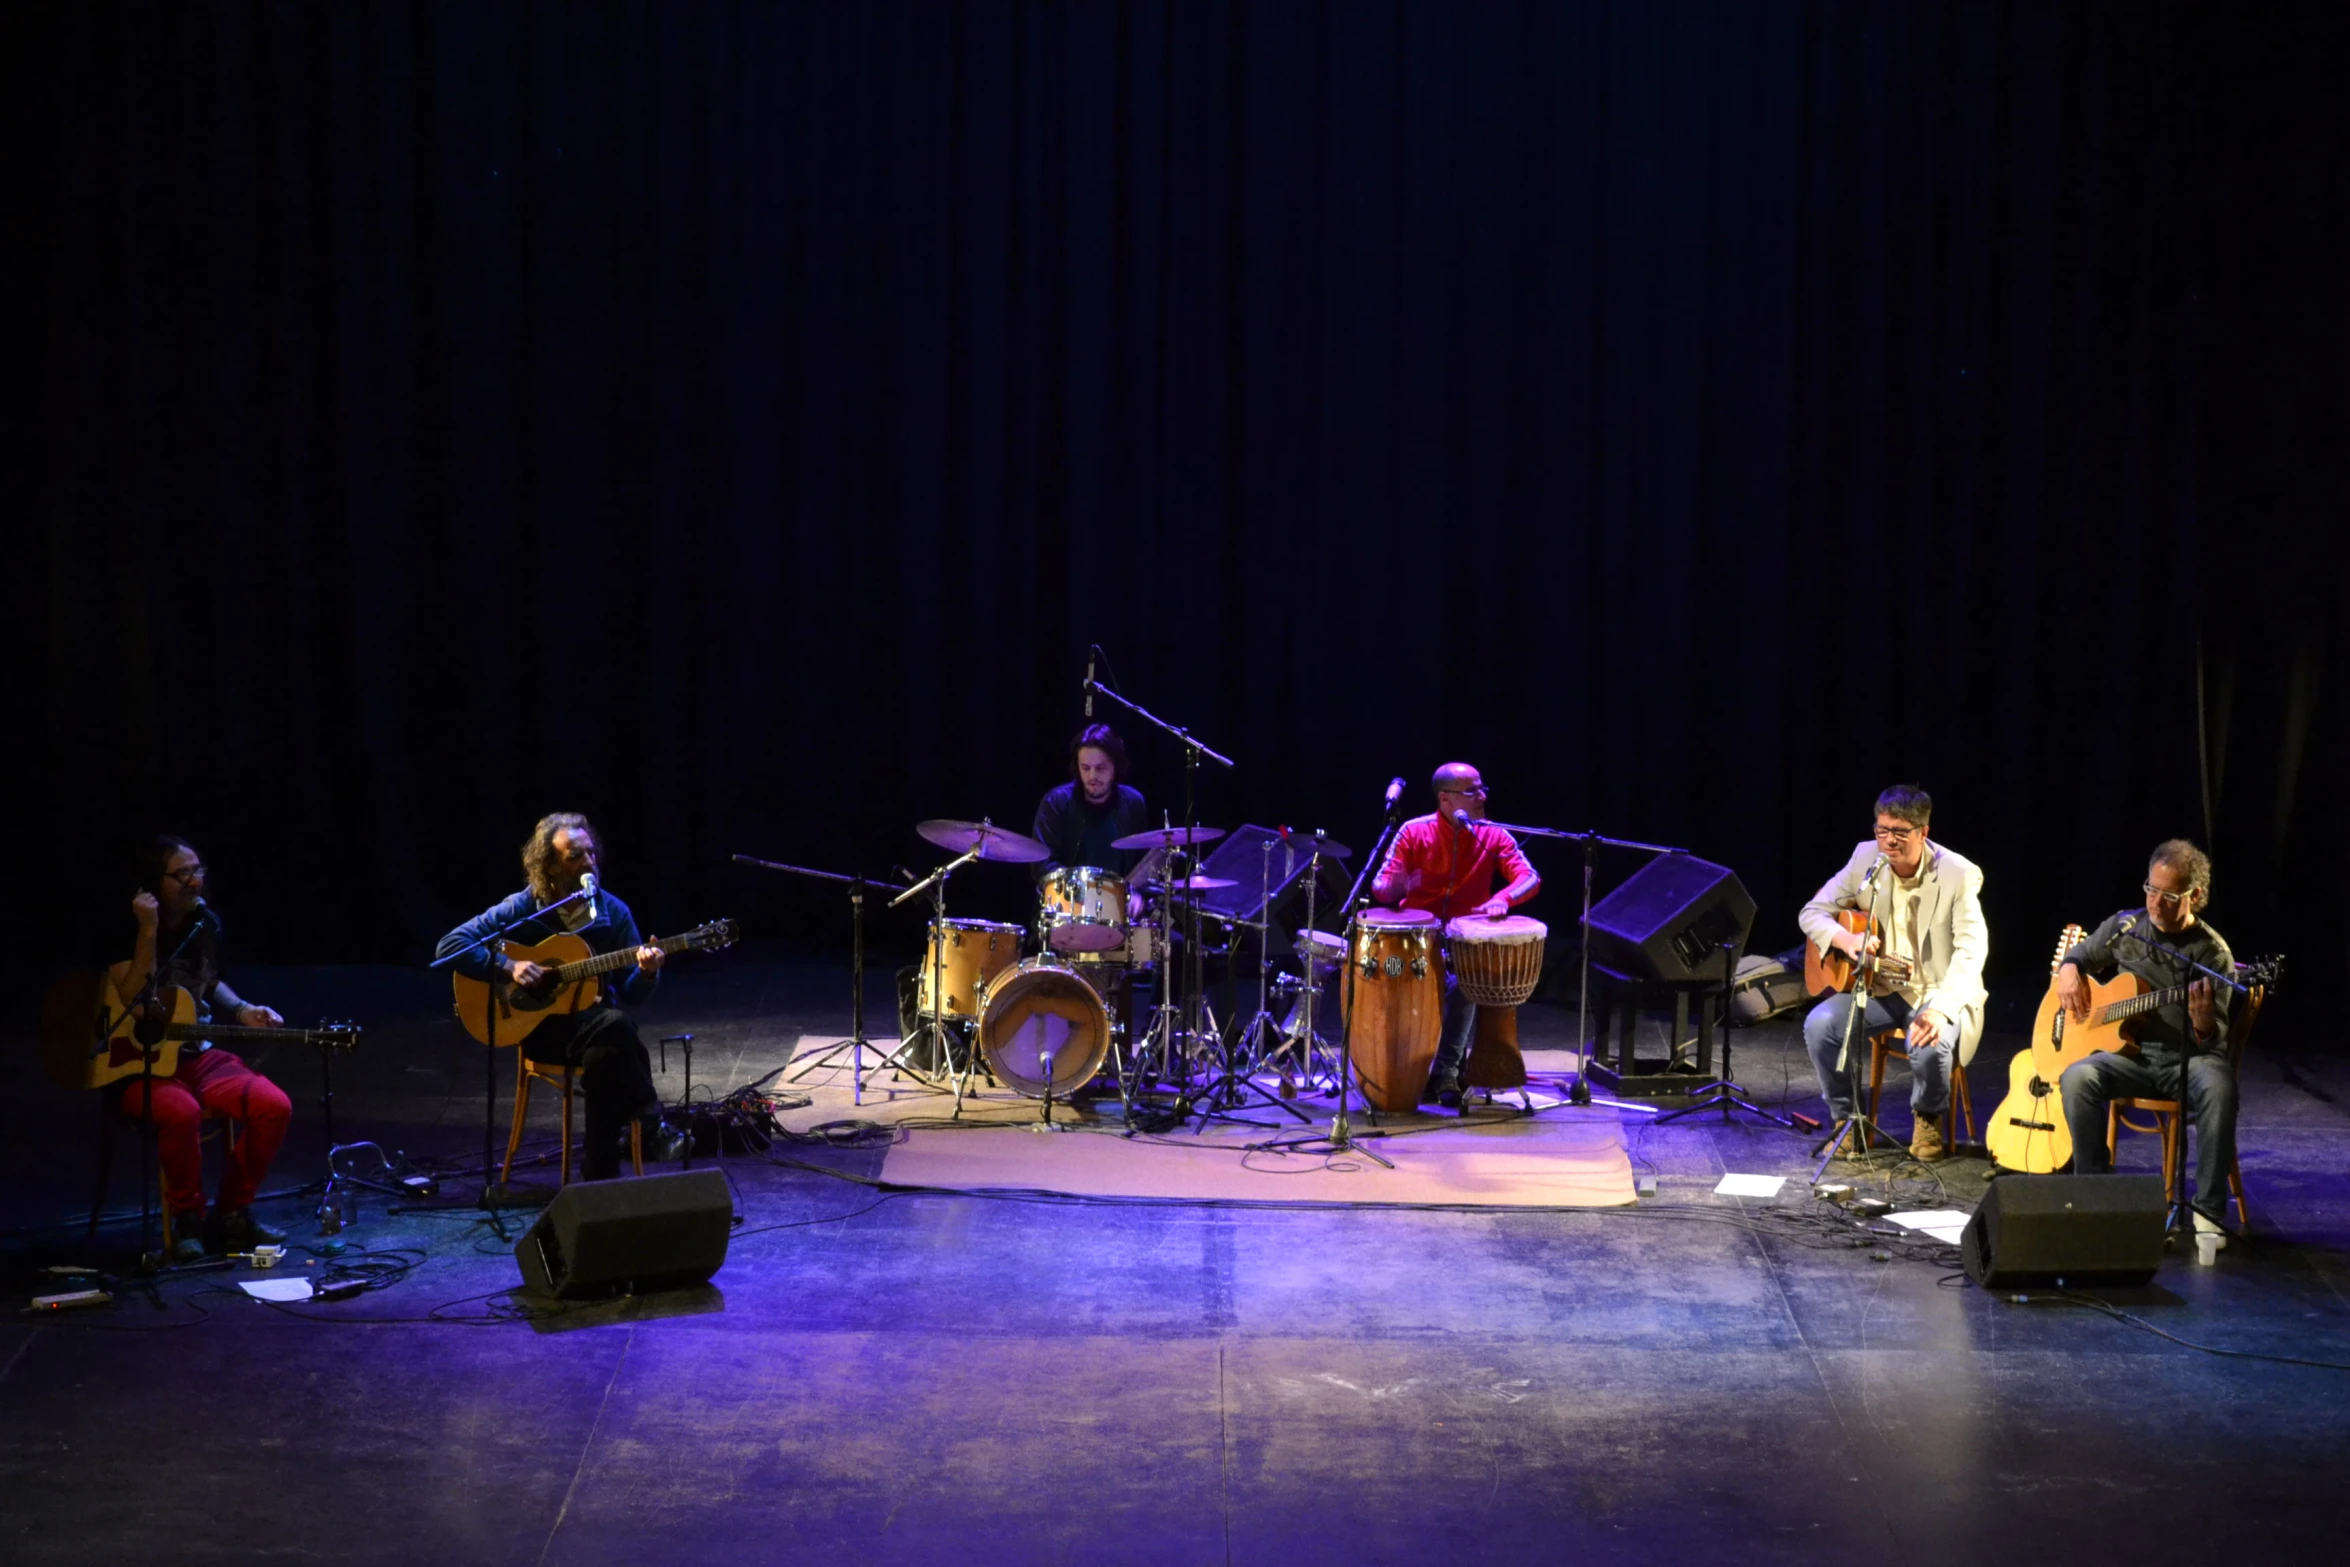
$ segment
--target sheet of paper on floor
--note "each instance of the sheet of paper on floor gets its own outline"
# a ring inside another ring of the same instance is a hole
[[[1776,1196],[1785,1184],[1785,1177],[1731,1173],[1724,1175],[1714,1189],[1716,1194],[1767,1198]]]
[[[1970,1215],[1956,1210],[1943,1209],[1887,1214],[1889,1221],[1898,1226],[1915,1230],[1946,1244],[1957,1245]]]

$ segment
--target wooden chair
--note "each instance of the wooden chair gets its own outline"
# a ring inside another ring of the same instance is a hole
[[[569,1184],[573,1138],[573,1103],[575,1090],[579,1087],[577,1069],[567,1063],[535,1062],[516,1047],[517,1077],[511,1132],[501,1173],[501,1184],[510,1183],[512,1165],[523,1136],[533,1081],[544,1081],[556,1087],[561,1101],[561,1142],[559,1160],[559,1185]],[[642,1153],[642,1123],[631,1121],[629,1130],[630,1150],[634,1174],[641,1176],[644,1172]]]
[[[2143,1133],[2159,1133],[2162,1146],[2162,1165],[2166,1186],[2166,1200],[2175,1201],[2177,1194],[2173,1178],[2176,1170],[2177,1138],[2181,1135],[2180,1100],[2164,1098],[2122,1098],[2109,1103],[2107,1135],[2110,1155],[2118,1152],[2118,1133],[2124,1127]],[[2265,1000],[2265,989],[2256,987],[2248,993],[2227,1034],[2226,1049],[2231,1073],[2238,1072],[2249,1035]],[[2229,1193],[2236,1204],[2238,1223],[2248,1228],[2251,1222],[2241,1175],[2240,1158],[2232,1155],[2227,1178]],[[2148,1113],[2155,1117],[2153,1125],[2141,1125],[2124,1118],[2124,1110]]]
[[[1901,1044],[1907,1033],[1901,1028],[1875,1031],[1870,1037],[1871,1065],[1867,1118],[1870,1123],[1876,1123],[1886,1062],[1897,1051],[1906,1054]],[[1960,1112],[1965,1130],[1965,1142],[1975,1142],[1975,1124],[1965,1069],[1954,1048],[1951,1060],[1951,1104]],[[1867,1147],[1867,1133],[1864,1128],[1861,1133],[1863,1150]]]

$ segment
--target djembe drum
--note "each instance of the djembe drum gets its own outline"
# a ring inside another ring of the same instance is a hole
[[[1476,1030],[1462,1079],[1467,1087],[1493,1089],[1517,1088],[1527,1083],[1517,1030],[1517,1008],[1530,998],[1538,986],[1548,926],[1535,919],[1512,915],[1494,919],[1472,916],[1454,919],[1445,926],[1447,966],[1465,999],[1477,1004]]]

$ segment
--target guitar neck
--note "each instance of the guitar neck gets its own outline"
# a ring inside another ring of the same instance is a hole
[[[636,964],[636,948],[630,947],[562,965],[555,970],[557,984],[568,984],[580,979],[602,975]],[[691,943],[677,938],[656,938],[647,943],[666,954]]]
[[[2183,984],[2154,991],[2149,991],[2127,1000],[2110,1003],[2099,1011],[2097,1018],[2100,1023],[2113,1023],[2136,1017],[2185,1000],[2189,994],[2190,984]]]
[[[314,1036],[311,1032],[299,1029],[176,1023],[165,1025],[163,1032],[165,1038],[175,1040],[209,1040],[216,1043],[227,1042],[272,1043],[298,1039],[308,1043]]]

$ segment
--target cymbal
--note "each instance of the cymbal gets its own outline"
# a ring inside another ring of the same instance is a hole
[[[1151,829],[1113,840],[1112,847],[1121,850],[1147,850],[1178,845],[1188,842],[1197,844],[1212,841],[1225,835],[1225,830],[1208,826],[1193,828],[1171,828]]]
[[[1204,891],[1231,888],[1238,884],[1235,880],[1205,875],[1195,875],[1180,882],[1170,882],[1151,881],[1141,884],[1143,890],[1150,891],[1170,890],[1177,891]]]
[[[958,855],[968,853],[978,847],[981,860],[1012,863],[1034,863],[1051,858],[1050,848],[1032,838],[989,824],[949,819],[934,819],[919,823],[915,831],[928,842]]]

